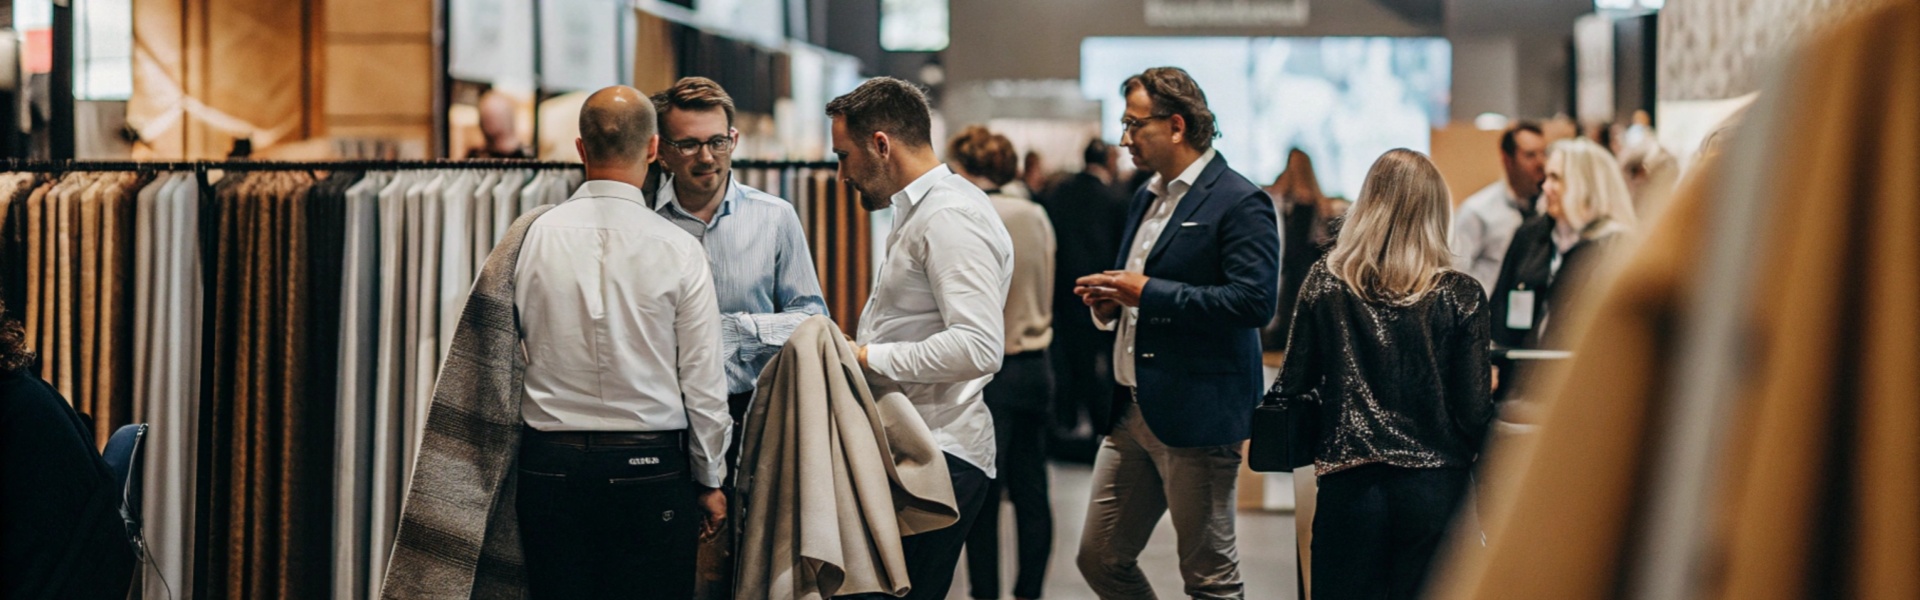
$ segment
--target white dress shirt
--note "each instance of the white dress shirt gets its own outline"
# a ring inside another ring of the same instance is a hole
[[[1515,197],[1504,178],[1475,193],[1462,203],[1454,217],[1449,243],[1454,269],[1468,274],[1481,283],[1486,294],[1492,294],[1507,251],[1514,234],[1524,219],[1521,209],[1521,201]]]
[[[942,165],[926,173],[891,198],[896,214],[882,266],[858,325],[858,342],[867,346],[870,385],[877,395],[902,391],[919,412],[942,450],[983,470],[990,477],[996,476],[994,425],[980,392],[1002,364],[1004,345],[1003,310],[1012,276],[1013,244],[987,196],[973,184]]]
[[[1148,182],[1148,190],[1156,197],[1141,220],[1124,271],[1144,274],[1144,264],[1179,204],[1204,170],[1217,157],[1217,151],[1210,149],[1170,182],[1163,182],[1158,174]],[[1114,378],[1120,386],[1137,387],[1134,350],[1139,312],[1139,307],[1124,307],[1119,321],[1101,319],[1096,310],[1094,317],[1095,324],[1100,330],[1111,331],[1118,329],[1113,354]]]
[[[699,242],[649,209],[639,189],[621,182],[589,180],[567,201],[541,216],[527,231],[517,265],[515,303],[527,358],[522,413],[528,425],[540,431],[689,431],[693,479],[703,486],[719,487],[727,470],[723,457],[731,426],[720,349],[719,314],[705,252]]]

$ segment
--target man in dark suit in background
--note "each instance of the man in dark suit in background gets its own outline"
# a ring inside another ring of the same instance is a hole
[[[1115,149],[1096,138],[1084,149],[1085,169],[1059,184],[1048,197],[1045,208],[1055,232],[1072,232],[1073,243],[1061,245],[1056,252],[1054,337],[1050,348],[1056,383],[1054,419],[1056,443],[1050,445],[1057,457],[1085,463],[1092,461],[1098,437],[1081,424],[1109,422],[1113,384],[1111,372],[1112,333],[1098,329],[1087,312],[1068,308],[1081,306],[1081,298],[1074,294],[1074,277],[1108,269],[1118,252],[1129,201],[1115,184]]]
[[[1234,502],[1241,443],[1249,437],[1251,411],[1263,393],[1259,330],[1276,310],[1280,251],[1277,218],[1268,194],[1229,167],[1210,145],[1218,130],[1202,90],[1184,70],[1162,67],[1129,78],[1120,88],[1126,98],[1122,143],[1130,148],[1137,166],[1157,174],[1133,199],[1115,270],[1079,278],[1076,289],[1102,329],[1115,329],[1114,374],[1118,385],[1112,422],[1097,424],[1109,436],[1096,457],[1093,491],[1076,563],[1090,586],[1103,599],[1154,598],[1154,592],[1136,561],[1163,513],[1172,514],[1186,596],[1211,599],[1245,597],[1235,548]]]

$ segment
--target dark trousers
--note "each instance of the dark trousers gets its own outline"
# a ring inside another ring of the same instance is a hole
[[[530,597],[536,600],[584,598],[692,598],[695,581],[696,552],[701,518],[682,435],[678,432],[662,433],[647,441],[559,443],[546,434],[529,431],[522,445],[518,467],[517,509]]]
[[[1030,599],[1040,597],[1053,541],[1053,525],[1048,488],[1046,451],[1048,407],[1052,386],[1051,367],[1044,352],[1031,352],[1006,358],[1001,371],[983,392],[995,423],[997,478],[989,485],[983,505],[966,541],[970,591],[972,598],[1000,599],[1000,502],[1003,493],[1013,505],[1016,521],[1017,573],[1013,589],[1014,597]]]
[[[1075,432],[1082,423],[1090,423],[1096,428],[1112,420],[1111,408],[1115,385],[1111,365],[1111,352],[1114,342],[1113,333],[1097,331],[1089,324],[1069,324],[1056,319],[1054,340],[1050,352],[1057,392],[1053,400],[1053,438],[1058,442],[1048,449],[1056,459],[1091,464],[1100,442],[1098,433],[1080,438]]]
[[[948,595],[964,544],[975,520],[985,502],[988,488],[992,481],[982,470],[949,454],[944,454],[961,518],[952,526],[925,533],[902,538],[902,544],[912,589],[904,598],[908,600],[944,600]],[[865,600],[893,600],[893,596],[882,594],[864,594],[841,598]]]
[[[1466,492],[1470,474],[1465,469],[1409,469],[1376,463],[1319,477],[1312,543],[1312,584],[1314,600],[1375,599],[1418,599],[1431,562]]]
[[[727,600],[733,598],[736,549],[733,544],[735,537],[730,530],[734,521],[730,517],[722,532],[711,540],[701,542],[699,552],[698,597],[704,600]],[[739,469],[739,456],[745,428],[745,417],[755,393],[745,392],[728,395],[729,411],[735,421],[725,456],[728,469],[722,488],[732,506],[735,499],[736,475]],[[735,515],[740,514],[736,507]]]

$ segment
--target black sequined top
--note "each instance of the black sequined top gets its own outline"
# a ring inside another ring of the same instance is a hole
[[[1412,305],[1400,306],[1365,301],[1329,271],[1324,260],[1314,263],[1302,284],[1283,367],[1267,396],[1289,402],[1318,402],[1321,406],[1316,472],[1324,475],[1367,464],[1382,463],[1408,468],[1467,468],[1473,465],[1495,410],[1490,397],[1489,308],[1479,282],[1461,272],[1445,272],[1432,290]]]

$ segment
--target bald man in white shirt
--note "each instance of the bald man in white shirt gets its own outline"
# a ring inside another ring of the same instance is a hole
[[[720,344],[720,318],[706,255],[699,242],[648,208],[639,187],[656,155],[655,114],[650,100],[632,88],[617,85],[590,96],[582,110],[580,149],[588,179],[570,199],[539,217],[527,231],[517,265],[514,303],[527,359],[522,412],[527,428],[518,462],[517,510],[529,591],[532,598],[692,598],[698,538],[715,534],[727,514],[721,487],[727,468],[724,457],[731,427]]]

